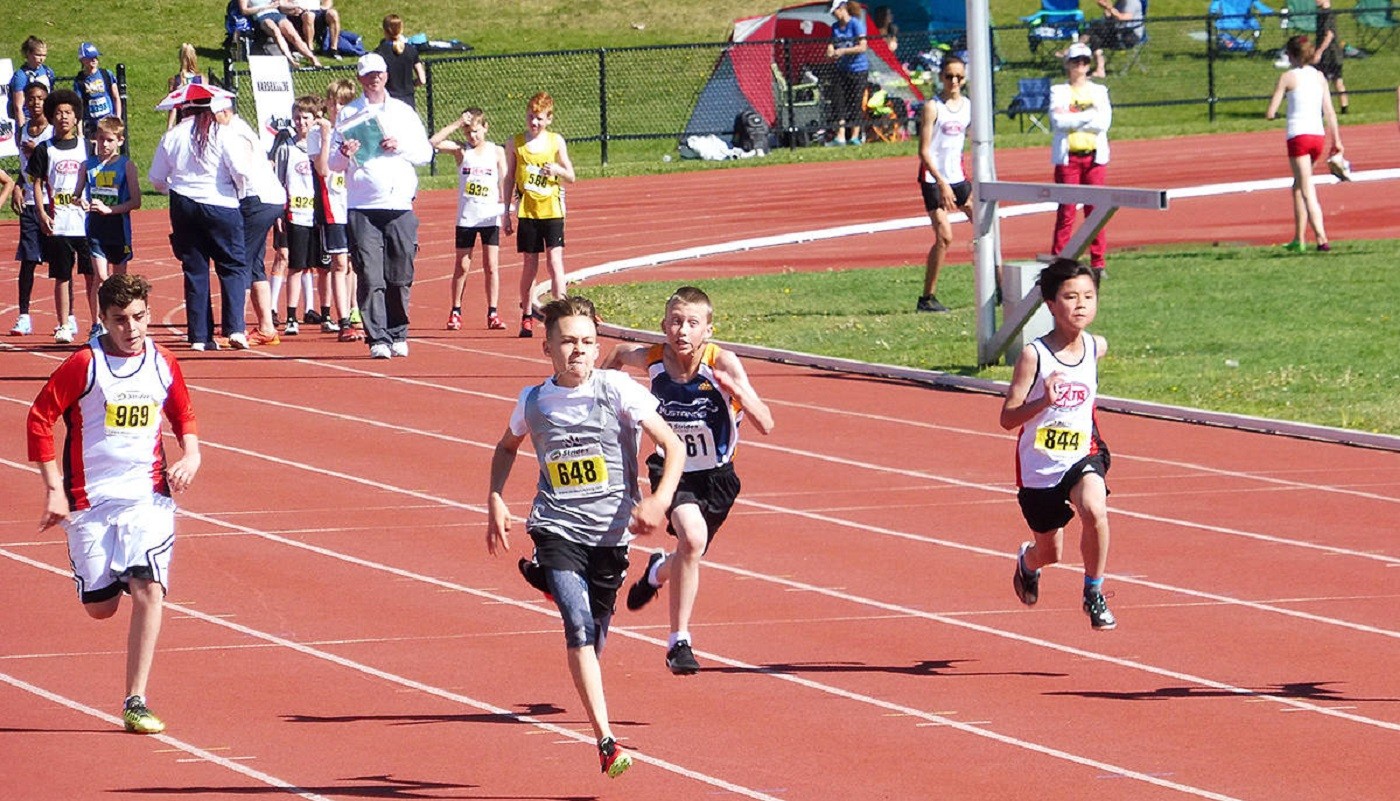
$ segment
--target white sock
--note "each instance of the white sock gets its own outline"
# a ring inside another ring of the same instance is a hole
[[[306,311],[310,311],[314,309],[314,278],[312,274],[313,270],[303,270],[301,276],[304,302]]]
[[[285,279],[285,275],[274,275],[269,278],[271,301],[272,309],[275,311],[281,307],[278,302]]]
[[[668,638],[668,648],[674,647],[678,643],[682,641],[690,643],[691,641],[690,633],[687,631],[679,631],[677,632],[672,632]]]
[[[669,556],[656,561],[648,571],[646,577],[648,584],[654,588],[661,588],[661,583],[658,577],[658,572],[661,566],[668,562]]]

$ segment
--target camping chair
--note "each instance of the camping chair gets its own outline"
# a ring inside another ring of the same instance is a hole
[[[1143,50],[1149,40],[1149,30],[1146,22],[1149,11],[1149,0],[1142,0],[1142,16],[1141,20],[1126,23],[1129,28],[1140,29],[1140,34],[1136,43],[1127,49],[1127,58],[1123,66],[1119,71],[1120,74],[1125,74],[1136,65],[1144,74],[1148,70],[1140,63]]]
[[[1355,19],[1358,31],[1358,43],[1363,49],[1373,51],[1388,44],[1393,39],[1400,24],[1391,18],[1389,12],[1389,0],[1357,0]]]
[[[771,68],[773,76],[776,111],[776,127],[779,143],[785,146],[802,146],[808,144],[814,132],[824,121],[820,83],[812,75],[810,80],[791,84],[791,109],[788,105],[789,84],[778,64],[772,61]]]
[[[1259,0],[1212,0],[1207,13],[1215,20],[1217,49],[1221,51],[1249,54],[1256,52],[1258,39],[1261,32],[1260,16],[1272,15],[1276,11]]]
[[[872,139],[885,142],[898,142],[908,139],[908,132],[903,122],[907,120],[907,112],[901,117],[900,110],[905,106],[899,98],[891,98],[885,89],[874,83],[867,83],[862,100],[863,125],[867,140]]]
[[[1041,0],[1041,9],[1019,19],[1028,26],[1028,43],[1030,51],[1034,54],[1042,41],[1075,41],[1078,37],[1080,28],[1084,22],[1084,16],[1078,5],[1079,0]]]
[[[252,42],[255,37],[254,30],[250,20],[241,13],[238,0],[230,0],[226,7],[224,24],[226,35],[222,45],[229,61],[244,61],[248,56]]]
[[[1284,36],[1291,36],[1297,33],[1315,35],[1317,23],[1317,8],[1315,0],[1287,0],[1287,17],[1280,23],[1290,29]]]
[[[1043,132],[1050,133],[1042,118],[1049,112],[1051,79],[1047,77],[1039,78],[1023,78],[1018,80],[1018,93],[1011,101],[1004,113],[1009,117],[1016,117],[1023,133],[1028,119],[1033,130],[1038,129]]]

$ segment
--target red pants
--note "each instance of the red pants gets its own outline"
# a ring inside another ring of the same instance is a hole
[[[1105,185],[1106,165],[1095,163],[1095,154],[1076,154],[1070,153],[1068,164],[1054,166],[1054,179],[1057,184]],[[1076,205],[1061,204],[1057,210],[1051,253],[1059,255],[1072,236],[1076,215]],[[1106,235],[1104,230],[1100,230],[1089,246],[1090,262],[1092,267],[1101,268],[1105,267]],[[1094,206],[1085,205],[1084,210],[1086,217],[1093,212]]]

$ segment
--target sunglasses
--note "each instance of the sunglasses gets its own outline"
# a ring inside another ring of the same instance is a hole
[[[944,80],[966,80],[966,76],[963,74],[955,74],[944,73],[940,76]]]
[[[1067,61],[1072,64],[1080,64],[1087,65],[1091,63],[1092,59],[1088,57],[1080,56],[1072,58]]]

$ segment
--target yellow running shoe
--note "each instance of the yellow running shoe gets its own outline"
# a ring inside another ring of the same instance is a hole
[[[159,734],[165,730],[165,724],[148,709],[142,696],[135,695],[126,699],[122,715],[126,731],[141,734]]]
[[[624,749],[620,747],[611,736],[600,741],[598,745],[601,767],[603,772],[611,778],[616,778],[630,768],[633,762],[632,758]]]

